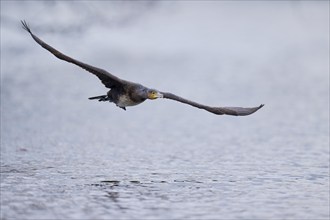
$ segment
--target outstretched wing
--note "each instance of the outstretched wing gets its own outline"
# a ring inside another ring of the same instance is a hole
[[[25,21],[21,21],[23,28],[24,29],[29,32],[33,39],[41,46],[50,52],[55,56],[60,59],[74,64],[90,72],[98,77],[107,88],[111,88],[117,85],[122,85],[124,81],[104,70],[90,65],[79,61],[68,56],[60,52],[54,48],[47,44],[35,35],[34,35]]]
[[[255,112],[264,106],[263,104],[257,107],[248,108],[238,107],[212,107],[200,104],[186,99],[178,96],[171,93],[160,93],[163,94],[163,98],[170,99],[183,103],[205,110],[218,115],[227,115],[240,116],[244,116],[249,115]]]

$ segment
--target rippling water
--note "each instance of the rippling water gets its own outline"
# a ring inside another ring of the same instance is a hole
[[[207,2],[152,3],[148,2],[59,2],[1,2],[1,219],[329,219],[329,19],[328,2],[253,2],[249,3]],[[58,60],[34,43],[20,27],[19,19],[26,19],[37,35],[58,49],[81,60],[106,69],[125,79],[134,81],[211,105],[255,106],[264,103],[265,107],[249,117],[222,117],[167,100],[150,101],[124,111],[111,104],[89,101],[88,97],[106,92],[98,79],[78,68]]]

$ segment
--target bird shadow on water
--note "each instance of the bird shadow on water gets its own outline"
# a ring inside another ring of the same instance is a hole
[[[131,201],[136,201],[134,200],[142,201],[147,199],[149,193],[148,192],[150,189],[150,184],[144,183],[137,180],[124,181],[116,180],[104,180],[97,183],[90,184],[95,190],[99,190],[103,193],[103,197],[111,201],[117,208],[121,210],[125,210],[130,209],[127,204]],[[165,197],[159,196],[159,198],[163,198]],[[153,195],[156,197],[159,195]]]
[[[123,211],[137,208],[132,204],[139,204],[143,203],[147,205],[149,209],[153,210],[158,209],[168,209],[168,206],[157,206],[157,204],[164,203],[164,204],[171,203],[171,200],[178,199],[179,195],[183,192],[187,190],[191,190],[193,188],[199,189],[203,183],[203,182],[192,180],[152,180],[148,181],[130,180],[103,180],[96,183],[89,184],[94,190],[101,191],[104,199],[105,198],[109,200],[119,209]]]

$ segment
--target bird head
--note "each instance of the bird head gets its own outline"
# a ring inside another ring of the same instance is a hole
[[[148,89],[147,94],[148,99],[152,99],[163,98],[163,94],[158,91],[154,89]]]

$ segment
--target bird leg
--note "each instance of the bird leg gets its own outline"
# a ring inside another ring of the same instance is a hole
[[[117,105],[118,107],[126,111],[126,108],[125,107],[121,107]]]

